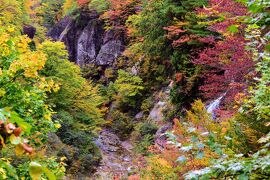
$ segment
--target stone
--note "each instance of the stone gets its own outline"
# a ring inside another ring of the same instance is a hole
[[[159,128],[155,135],[155,145],[161,150],[163,150],[165,147],[167,143],[167,136],[165,135],[165,131],[166,132],[172,129],[172,124],[167,124]]]
[[[142,111],[140,112],[135,115],[135,119],[142,119],[144,114],[144,112]]]
[[[24,25],[23,28],[23,34],[27,35],[30,39],[33,39],[35,35],[36,31],[36,28],[30,25]]]
[[[166,104],[168,103],[161,101],[159,101],[159,102],[155,104],[154,108],[150,111],[149,118],[153,120],[154,121],[162,121],[164,117],[163,115],[163,111],[166,107]]]
[[[121,146],[125,149],[130,152],[132,152],[133,147],[134,148],[130,142],[128,141],[123,141],[121,144]]]
[[[102,43],[102,35],[103,31],[102,26],[98,21],[94,19],[93,21],[92,19],[84,29],[80,35],[78,40],[77,47],[77,56],[76,60],[77,64],[81,66],[88,63],[94,63],[96,58],[98,54],[98,52]]]
[[[120,149],[119,147],[121,143],[119,138],[117,137],[119,136],[117,136],[111,132],[107,130],[102,130],[98,138],[95,142],[98,147],[103,151],[108,152],[115,152],[119,150]]]
[[[123,161],[130,162],[131,160],[131,158],[127,156],[126,155],[123,159]]]
[[[66,46],[69,53],[69,59],[75,62],[79,65],[82,66],[86,64],[93,64],[97,65],[104,66],[112,65],[117,58],[122,55],[125,48],[123,41],[123,37],[118,35],[112,30],[104,31],[104,22],[100,19],[98,13],[94,12],[81,12],[77,19],[73,19],[69,17],[66,17],[63,19],[52,28],[51,28],[47,34],[47,36],[56,41],[60,41],[64,42]]]
[[[57,41],[59,38],[61,34],[68,25],[73,21],[71,17],[67,16],[65,17],[61,20],[52,28],[47,32],[46,36],[51,38],[52,40]]]
[[[107,44],[102,45],[100,50],[96,58],[96,64],[99,65],[111,65],[117,57],[119,57],[124,49],[124,48],[121,41],[117,40],[112,40],[106,43]]]

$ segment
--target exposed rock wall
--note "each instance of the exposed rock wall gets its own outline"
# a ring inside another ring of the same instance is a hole
[[[81,12],[77,18],[65,17],[51,29],[49,31],[46,35],[56,41],[60,41],[64,42],[67,48],[69,55],[70,60],[75,62],[81,66],[85,64],[108,65],[112,64],[116,58],[120,56],[125,49],[123,41],[121,36],[117,36],[113,30],[104,31],[104,23],[100,19],[98,14],[94,12]]]

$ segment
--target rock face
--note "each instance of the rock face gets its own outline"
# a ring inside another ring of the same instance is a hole
[[[99,15],[95,12],[82,12],[75,20],[70,17],[66,17],[63,19],[51,29],[49,31],[46,35],[56,41],[60,41],[64,42],[67,48],[69,55],[70,60],[75,62],[80,66],[91,63],[91,64],[102,65],[104,66],[112,64],[116,58],[120,56],[125,49],[122,37],[117,36],[117,34],[112,30],[104,31],[104,23],[99,19]]]

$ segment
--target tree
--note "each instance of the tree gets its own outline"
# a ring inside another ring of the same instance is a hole
[[[22,178],[26,176],[34,178],[39,178],[44,173],[51,178],[56,178],[54,174],[56,171],[48,167],[45,160],[46,156],[40,158],[33,148],[40,148],[46,142],[48,133],[56,130],[59,124],[51,119],[53,112],[50,107],[46,102],[47,94],[53,91],[55,92],[59,89],[58,85],[51,80],[47,80],[38,73],[43,69],[47,59],[44,53],[40,51],[32,51],[28,45],[31,40],[27,36],[18,35],[18,30],[11,24],[8,26],[1,26],[0,31],[0,83],[1,87],[0,92],[0,114],[1,118],[0,125],[0,147],[1,157],[0,170],[1,168],[0,177],[1,179],[21,177]],[[54,160],[46,160],[54,164],[61,172],[58,178],[63,177],[64,167]],[[29,154],[33,156],[30,160]],[[17,159],[12,158],[17,156]],[[15,161],[19,159],[21,161]]]
[[[98,87],[95,87],[89,82],[81,76],[80,68],[73,63],[68,61],[68,54],[63,43],[59,42],[55,42],[45,41],[37,48],[41,51],[47,55],[48,59],[42,74],[45,75],[48,79],[52,79],[60,84],[60,90],[49,97],[49,102],[54,104],[57,110],[64,110],[68,111],[72,114],[80,113],[84,113],[88,117],[87,124],[90,125],[96,125],[102,122],[102,117],[103,115],[102,110],[98,109],[100,108],[103,102],[103,98],[98,94]]]
[[[42,17],[42,25],[48,28],[52,27],[56,23],[59,21],[62,15],[61,8],[63,6],[64,0],[57,0],[53,1],[47,0],[42,0],[37,15]]]
[[[14,25],[18,28],[21,29],[22,27],[22,13],[23,15],[22,8],[22,2],[15,0],[16,1],[10,0],[0,0],[0,20],[2,25],[9,25],[13,24]]]
[[[200,39],[212,33],[206,29],[207,25],[203,24],[200,24],[200,19],[195,10],[201,6],[206,5],[206,1],[202,0],[198,1],[188,0],[184,1],[164,0],[158,0],[156,1],[149,1],[144,3],[141,12],[134,15],[130,16],[126,23],[128,27],[128,33],[131,39],[131,46],[127,51],[127,53],[135,62],[140,64],[139,72],[146,82],[149,82],[150,86],[151,87],[158,83],[154,84],[150,82],[166,82],[166,80],[174,74],[181,75],[181,80],[174,78],[174,86],[171,92],[171,100],[180,106],[184,104],[188,106],[193,100],[199,96],[198,85],[200,82],[199,71],[200,73],[200,67],[193,64],[192,59],[196,57],[199,50],[206,46],[206,44],[201,42]]]
[[[67,15],[71,15],[74,11],[78,9],[78,4],[77,0],[65,0],[62,7],[63,11],[63,15],[65,16]]]
[[[100,95],[98,86],[94,86],[92,82],[89,82],[82,77],[80,67],[76,65],[68,60],[68,54],[63,43],[61,42],[57,42],[45,41],[37,48],[46,55],[48,59],[41,73],[43,75],[48,79],[51,79],[59,84],[59,91],[48,96],[47,102],[52,105],[54,110],[57,112],[54,117],[57,120],[61,122],[61,127],[57,133],[63,142],[73,147],[78,148],[78,153],[81,154],[77,157],[68,159],[70,163],[68,170],[76,169],[76,171],[83,171],[79,169],[85,169],[85,171],[93,171],[99,162],[101,157],[98,149],[94,141],[98,131],[100,130],[100,126],[104,124],[104,119],[103,117],[106,111],[103,105],[105,98]],[[82,163],[87,162],[85,166],[78,167],[78,162]]]
[[[209,29],[220,34],[220,37],[210,37],[203,39],[209,42],[210,46],[201,51],[198,57],[193,60],[195,64],[202,65],[205,69],[203,73],[205,83],[200,88],[203,92],[206,98],[213,97],[218,97],[226,92],[226,102],[232,102],[232,101],[237,93],[242,92],[247,89],[248,84],[245,82],[252,77],[252,73],[254,69],[254,63],[251,57],[252,53],[244,48],[248,42],[245,38],[243,33],[246,25],[237,20],[247,15],[246,7],[240,3],[229,0],[219,2],[217,1],[210,1],[209,7],[198,10],[199,15],[214,19],[206,23],[210,24]]]
[[[235,123],[240,124],[241,129],[245,136],[248,136],[249,141],[251,140],[253,147],[249,153],[235,152],[231,155],[231,153],[227,156],[218,159],[212,163],[212,165],[203,169],[189,172],[185,176],[186,179],[199,178],[213,178],[217,179],[224,178],[255,179],[267,179],[270,175],[268,159],[269,159],[269,142],[270,138],[269,129],[269,81],[270,83],[269,74],[269,53],[266,45],[269,43],[269,37],[265,36],[269,30],[265,29],[265,24],[268,23],[265,17],[270,15],[267,11],[267,7],[269,7],[270,3],[259,3],[255,1],[248,3],[248,8],[252,13],[252,19],[248,16],[246,20],[247,26],[246,32],[251,40],[253,40],[246,48],[253,52],[252,57],[256,65],[257,77],[255,78],[256,82],[252,87],[248,94],[241,96],[241,102],[239,112],[241,114],[241,118],[238,116],[235,117]],[[263,137],[259,138],[258,139],[259,135]]]

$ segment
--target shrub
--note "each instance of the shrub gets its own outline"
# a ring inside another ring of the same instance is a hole
[[[44,67],[47,59],[45,54],[39,50],[31,50],[28,44],[31,40],[25,36],[19,35],[14,26],[11,25],[6,27],[1,25],[0,30],[0,82],[1,86],[0,91],[0,105],[3,109],[0,110],[0,150],[1,154],[0,167],[0,179],[13,179],[25,178],[24,175],[28,178],[38,179],[42,176],[46,176],[53,179],[62,177],[65,170],[63,164],[59,163],[53,158],[49,158],[44,155],[39,157],[39,152],[35,152],[33,148],[41,148],[46,142],[48,133],[56,130],[59,125],[59,123],[51,119],[53,112],[50,107],[46,102],[48,93],[59,91],[59,86],[54,81],[50,80],[39,74]],[[8,3],[6,8],[18,8],[12,6]],[[57,173],[54,168],[58,167],[61,172]],[[29,140],[25,139],[29,136]],[[24,171],[21,175],[21,171]],[[0,24],[2,24],[1,19]]]
[[[110,117],[112,121],[111,127],[119,136],[119,137],[123,138],[127,138],[130,134],[132,132],[133,128],[132,118],[127,115],[124,113],[117,110],[112,110],[114,111],[110,113]]]
[[[140,77],[129,74],[131,73],[126,72],[123,70],[118,70],[118,77],[114,83],[114,87],[117,93],[115,97],[116,101],[120,103],[118,104],[121,106],[127,106],[135,108],[138,102],[138,100],[141,96],[142,95],[141,92],[144,88],[142,85],[142,80]]]
[[[102,124],[103,118],[103,110],[100,108],[104,100],[99,94],[99,88],[94,86],[89,82],[81,76],[80,68],[71,62],[68,61],[68,56],[67,52],[64,48],[64,44],[60,42],[53,43],[49,41],[45,41],[37,48],[48,56],[48,60],[42,73],[48,78],[53,79],[60,84],[61,84],[59,92],[51,95],[48,100],[50,103],[54,104],[56,111],[65,110],[69,112],[73,117],[76,117],[84,123],[87,123],[88,126],[95,126],[98,124]]]
[[[153,179],[166,180],[170,179],[171,180],[177,180],[178,178],[178,176],[175,170],[171,164],[164,159],[158,156],[152,156],[154,157],[150,157],[147,159],[148,165],[142,172],[141,177],[143,179]]]
[[[109,1],[107,0],[91,0],[91,1],[88,6],[89,6],[90,11],[91,10],[95,10],[99,13],[102,13],[109,9],[110,5]]]
[[[66,16],[66,15],[70,15],[75,12],[78,8],[78,4],[77,0],[65,0],[62,7],[63,11],[63,15]]]
[[[104,112],[102,105],[105,99],[99,95],[99,88],[94,86],[93,84],[82,77],[80,68],[71,62],[68,61],[68,54],[62,42],[55,42],[45,41],[37,48],[46,54],[48,59],[42,72],[48,79],[53,79],[60,84],[60,91],[49,96],[47,101],[54,106],[54,110],[58,112],[54,117],[57,121],[61,122],[62,126],[57,133],[63,142],[77,149],[79,156],[73,159],[72,159],[69,171],[79,172],[80,171],[93,171],[96,165],[97,165],[101,158],[99,151],[94,142],[94,138],[96,137],[96,133],[104,122],[103,116]],[[81,159],[84,162],[78,163]]]
[[[155,134],[158,129],[158,128],[155,124],[149,123],[143,123],[140,128],[139,131],[140,129],[140,135],[142,136],[149,135],[153,135],[151,136],[155,135]]]
[[[147,134],[143,136],[142,136],[139,141],[138,140],[135,144],[135,151],[138,153],[144,154],[148,154],[147,151],[148,151],[148,147],[152,145],[153,145],[154,138],[153,135]]]

